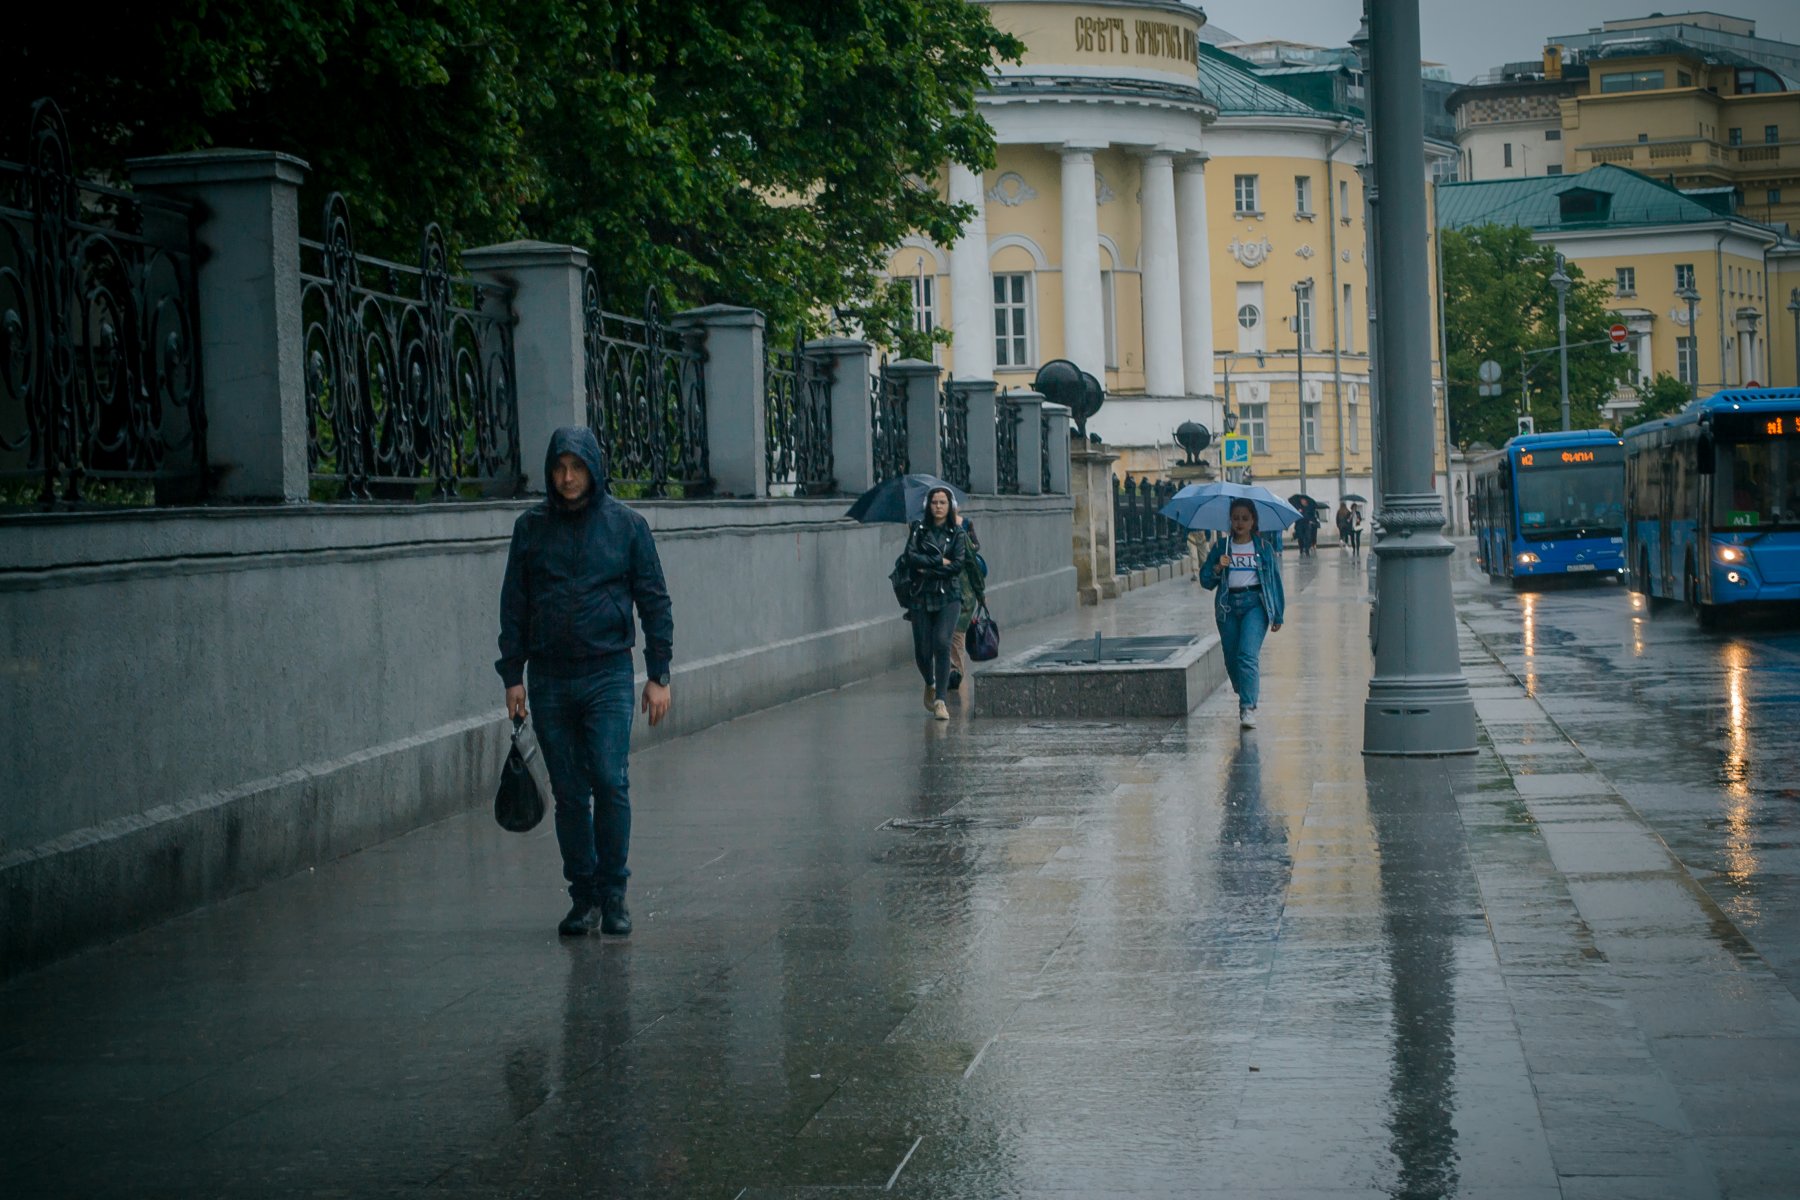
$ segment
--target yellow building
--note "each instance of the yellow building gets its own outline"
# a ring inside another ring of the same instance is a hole
[[[995,379],[1002,388],[1027,388],[1042,362],[1065,357],[1104,382],[1108,401],[1091,426],[1121,457],[1120,470],[1158,475],[1181,458],[1172,431],[1191,419],[1219,435],[1230,420],[1252,438],[1254,478],[1283,492],[1298,490],[1304,464],[1307,491],[1329,501],[1345,491],[1373,495],[1363,186],[1355,166],[1366,158],[1360,122],[1304,104],[1262,83],[1246,65],[1205,43],[1202,10],[1173,0],[985,0],[996,25],[1025,42],[1025,61],[1001,68],[979,105],[998,136],[998,165],[981,177],[953,164],[943,180],[951,198],[974,205],[979,214],[953,247],[909,238],[890,258],[890,274],[913,281],[920,323],[950,328],[954,339],[939,360],[955,378]]]
[[[1530,227],[1536,241],[1554,245],[1589,278],[1605,281],[1613,288],[1612,312],[1626,328],[1637,381],[1668,373],[1706,393],[1737,385],[1794,386],[1797,379],[1788,289],[1800,285],[1800,248],[1772,227],[1720,211],[1659,181],[1616,166],[1602,166],[1574,175],[1444,185],[1439,191],[1439,218],[1446,229],[1494,223]],[[1636,393],[1627,385],[1609,408],[1609,416],[1624,417],[1636,404]],[[1686,293],[1695,295],[1692,326]]]

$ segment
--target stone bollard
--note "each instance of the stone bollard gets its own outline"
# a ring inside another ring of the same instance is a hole
[[[131,160],[128,164],[133,188],[197,203],[200,214],[196,238],[205,252],[196,259],[197,322],[205,401],[207,454],[219,472],[215,494],[221,498],[303,501],[309,496],[308,434],[301,295],[298,192],[308,169],[304,160],[276,152],[222,149]]]
[[[806,342],[806,352],[829,361],[832,381],[830,399],[834,472],[841,492],[857,496],[874,486],[873,424],[870,395],[870,381],[873,347],[867,342],[848,338],[830,337]]]
[[[718,494],[748,499],[768,495],[765,410],[764,347],[765,318],[758,310],[733,306],[712,305],[679,313],[670,323],[679,329],[697,329],[703,335],[705,351],[704,379],[707,402],[708,451],[712,477]]]
[[[1099,600],[1116,598],[1119,592],[1115,576],[1112,468],[1119,456],[1084,441],[1070,452],[1074,510],[1074,534],[1073,543],[1079,600],[1084,604],[1097,604]]]
[[[512,289],[513,337],[522,490],[543,495],[548,482],[540,477],[541,465],[553,431],[563,426],[588,426],[584,299],[587,253],[578,247],[533,241],[517,241],[469,250],[462,255],[463,266],[478,280]]]
[[[971,494],[998,494],[1000,481],[998,453],[996,382],[990,379],[953,380],[949,386],[963,393],[966,399],[968,419],[967,447]]]
[[[905,384],[909,466],[911,473],[942,477],[941,421],[939,384],[940,368],[934,364],[915,359],[902,359],[889,364],[888,372]]]
[[[1071,487],[1070,455],[1072,415],[1071,410],[1066,406],[1046,402],[1043,408],[1045,420],[1042,427],[1047,444],[1046,449],[1049,470],[1048,491],[1055,494],[1069,495]]]
[[[1011,396],[1019,407],[1020,421],[1016,443],[1018,458],[1018,475],[1021,495],[1039,495],[1043,493],[1042,476],[1042,416],[1046,403],[1041,393],[1029,390],[1011,392]]]

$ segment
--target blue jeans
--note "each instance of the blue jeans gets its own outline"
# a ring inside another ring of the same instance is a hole
[[[1258,703],[1260,675],[1259,660],[1262,645],[1268,631],[1268,617],[1259,591],[1246,590],[1226,594],[1219,622],[1221,643],[1229,678],[1242,708],[1255,708]]]
[[[627,862],[631,824],[628,771],[629,742],[634,717],[633,670],[630,655],[621,655],[617,664],[588,675],[570,678],[531,676],[528,701],[555,797],[555,829],[571,898],[576,902],[597,903],[603,890],[623,890],[629,873]]]

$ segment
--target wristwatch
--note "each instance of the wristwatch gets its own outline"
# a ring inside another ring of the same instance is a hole
[[[666,688],[670,686],[670,681],[671,677],[669,672],[666,670],[660,674],[651,677],[650,681],[661,687]]]

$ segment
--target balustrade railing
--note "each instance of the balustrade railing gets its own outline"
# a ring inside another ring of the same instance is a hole
[[[971,487],[968,448],[968,426],[969,414],[967,393],[956,388],[947,377],[942,387],[939,409],[940,433],[940,451],[944,480],[966,491]]]
[[[803,338],[797,336],[792,350],[765,350],[765,466],[770,487],[790,490],[797,496],[828,496],[837,490],[832,442],[831,361],[806,353]]]
[[[515,493],[521,479],[510,290],[451,275],[443,233],[435,223],[424,228],[417,267],[356,254],[347,201],[335,192],[325,202],[321,242],[301,238],[302,338],[305,366],[309,471],[316,482],[338,485],[349,498],[413,498],[426,488],[438,498]],[[335,498],[327,485],[321,497]]]
[[[1140,479],[1127,475],[1122,483],[1117,477],[1113,478],[1115,563],[1120,574],[1156,566],[1180,558],[1186,551],[1187,532],[1180,524],[1161,515],[1159,511],[1178,490],[1172,482]]]
[[[889,373],[887,361],[884,357],[879,371],[870,376],[870,406],[875,482],[879,483],[908,473],[910,469],[910,456],[908,444],[907,395],[905,381]]]
[[[0,479],[18,500],[47,505],[105,498],[150,503],[153,482],[181,478],[189,495],[206,492],[206,425],[199,356],[192,207],[99,184],[77,177],[63,117],[54,102],[42,99],[32,107],[23,162],[0,161]]]
[[[587,420],[605,452],[610,489],[627,498],[692,498],[709,494],[712,486],[708,451],[704,354],[697,337],[664,325],[655,291],[647,292],[641,317],[624,316],[603,309],[596,272],[588,270],[583,283],[584,372]]]
[[[1018,445],[1018,432],[1022,417],[1019,405],[1003,392],[995,398],[995,441],[997,460],[998,494],[1014,495],[1022,493]]]
[[[1040,489],[1043,494],[1047,495],[1053,492],[1052,462],[1050,444],[1051,423],[1049,414],[1040,405],[1040,428],[1039,432],[1040,462]]]

